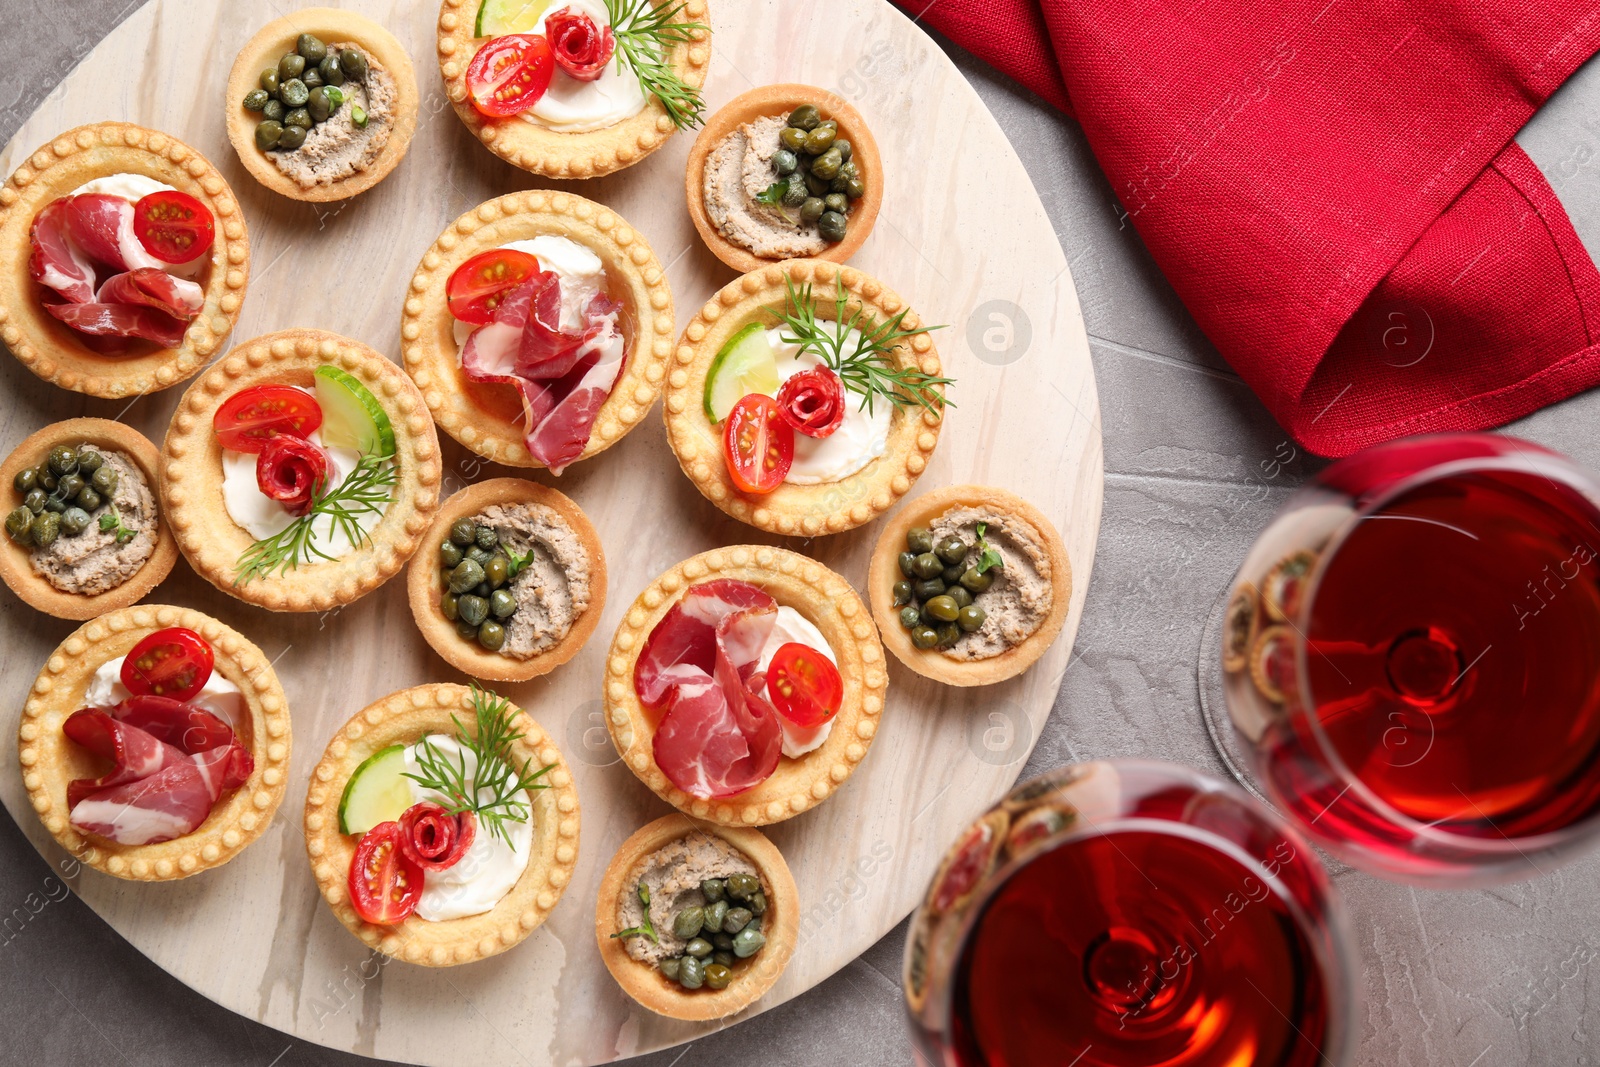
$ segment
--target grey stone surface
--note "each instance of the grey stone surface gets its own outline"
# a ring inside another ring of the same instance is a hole
[[[1018,148],[1048,208],[1073,269],[1089,325],[1102,406],[1107,472],[1103,529],[1076,654],[1052,716],[1023,772],[1030,775],[1081,757],[1142,756],[1183,761],[1221,772],[1198,720],[1194,667],[1205,619],[1252,539],[1289,491],[1320,464],[1300,454],[1198,330],[1129,227],[1076,127],[1016,87],[954,53]],[[1585,1025],[1592,959],[1600,952],[1600,922],[1594,886],[1600,863],[1591,858],[1531,883],[1471,894],[1413,890],[1349,872],[1337,876],[1352,919],[1366,983],[1359,1063],[1534,1067],[1600,1061]],[[29,918],[0,932],[0,1001],[9,1009],[0,1065],[100,1063],[350,1067],[371,1062],[291,1039],[216,1007],[148,962],[69,893],[9,819],[0,818],[0,917],[22,907]],[[635,1061],[646,1067],[695,1062],[910,1064],[897,987],[905,924],[807,996],[695,1044]],[[66,71],[135,6],[131,0],[0,0],[0,141],[5,140]],[[1600,69],[1590,65],[1525,130],[1522,141],[1562,195],[1590,249],[1600,249],[1600,126],[1588,117],[1600,92]],[[1511,429],[1600,468],[1600,439],[1592,430],[1600,400],[1590,394],[1546,410]]]

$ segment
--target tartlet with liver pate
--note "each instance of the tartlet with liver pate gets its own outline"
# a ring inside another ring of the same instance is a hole
[[[869,567],[869,593],[884,642],[907,667],[931,679],[957,686],[985,685],[1016,676],[1031,667],[1060,634],[1072,595],[1071,568],[1061,537],[1043,513],[1016,495],[991,487],[965,485],[939,489],[913,500],[882,530]]]
[[[408,594],[415,621],[427,641],[445,660],[473,678],[520,682],[547,673],[575,656],[592,634],[604,609],[607,586],[606,561],[599,537],[584,512],[562,493],[526,480],[503,478],[472,485],[449,498],[441,508],[408,572]]]
[[[154,446],[133,428],[110,420],[82,418],[53,424],[29,436],[0,466],[0,486],[10,486],[11,497],[5,506],[7,534],[0,556],[0,577],[25,603],[56,618],[85,620],[139,601],[167,577],[177,557],[176,543],[164,521],[157,500],[160,457]]]
[[[759,830],[701,825],[679,813],[642,827],[623,844],[606,869],[596,903],[595,932],[602,958],[617,983],[641,1005],[659,1014],[680,1020],[705,1021],[726,1018],[751,1005],[773,986],[791,958],[798,942],[799,893],[780,851]]]
[[[888,682],[884,656],[868,610],[846,580],[814,561],[783,549],[736,545],[695,556],[664,573],[639,596],[617,630],[607,662],[604,697],[608,732],[627,766],[662,799],[695,818],[730,826],[775,824],[819,804],[841,788],[865,756],[878,730]]]
[[[249,241],[244,218],[226,181],[199,152],[170,136],[127,123],[107,122],[70,130],[29,156],[0,191],[0,246],[9,253],[0,274],[0,340],[34,375],[64,388],[105,398],[130,397],[166,388],[191,376],[218,350],[238,319],[249,274]]]
[[[406,154],[416,128],[420,94],[411,60],[396,38],[376,22],[350,11],[311,7],[268,23],[239,52],[228,79],[225,105],[229,138],[247,170],[264,186],[287,197],[312,203],[342,200],[370,189],[393,171]]]

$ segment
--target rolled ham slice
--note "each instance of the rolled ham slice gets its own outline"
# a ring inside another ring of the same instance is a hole
[[[47,205],[35,218],[30,232],[31,254],[29,263],[31,277],[72,303],[88,303],[95,299],[95,270],[89,257],[70,240],[68,233],[68,215],[72,198],[60,198]]]

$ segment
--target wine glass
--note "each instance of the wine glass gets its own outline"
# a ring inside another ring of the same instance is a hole
[[[1151,761],[1121,760],[1074,764],[1023,784],[968,828],[945,857],[911,925],[903,983],[920,1067],[1209,1067],[1258,1062],[1290,1067],[1345,1067],[1354,1057],[1355,975],[1343,915],[1331,884],[1309,848],[1280,818],[1236,788],[1189,768]]]
[[[1336,857],[1369,872],[1420,885],[1455,887],[1484,885],[1540,873],[1595,839],[1600,811],[1600,494],[1592,477],[1563,457],[1528,442],[1497,435],[1459,434],[1412,438],[1379,446],[1332,465],[1294,495],[1254,545],[1237,574],[1214,626],[1217,647],[1201,665],[1201,695],[1211,734],[1237,774]]]

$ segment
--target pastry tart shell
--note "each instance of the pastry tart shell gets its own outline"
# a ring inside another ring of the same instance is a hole
[[[412,915],[396,926],[376,926],[360,920],[350,902],[347,877],[359,838],[339,832],[339,807],[348,779],[370,755],[393,744],[412,744],[428,734],[455,734],[454,716],[469,728],[474,724],[472,690],[456,684],[422,685],[393,693],[358,713],[334,736],[312,774],[305,807],[304,830],[309,861],[323,897],[341,923],[368,946],[395,959],[431,967],[449,967],[491,957],[517,945],[545,921],[571,881],[578,857],[580,809],[573,777],[557,746],[530,716],[518,710],[513,727],[524,736],[511,744],[511,754],[519,766],[526,760],[552,768],[544,777],[550,788],[532,791],[533,850],[527,867],[510,891],[489,912],[435,923]]]
[[[800,84],[760,86],[735,98],[712,116],[698,136],[689,155],[685,178],[686,200],[690,217],[705,246],[724,264],[744,274],[781,261],[760,257],[725,237],[711,219],[706,208],[704,182],[707,161],[723,140],[742,126],[768,116],[785,115],[803,104],[812,104],[839,123],[839,136],[852,144],[852,159],[861,167],[868,193],[850,207],[847,237],[816,258],[842,264],[856,254],[869,237],[882,206],[885,181],[881,156],[875,139],[860,112],[841,97],[818,87]]]
[[[246,169],[262,186],[291,199],[316,203],[337,201],[353,197],[375,186],[390,174],[405,156],[416,130],[420,97],[414,66],[401,43],[381,25],[354,12],[330,8],[308,8],[267,23],[239,52],[228,78],[224,108],[229,139]],[[310,32],[328,44],[351,43],[359,45],[394,79],[396,90],[395,110],[388,142],[369,167],[341,180],[307,189],[282,172],[256,145],[254,130],[261,117],[241,106],[245,95],[258,87],[260,72],[275,65],[282,54],[294,50],[299,35]]]
[[[517,168],[551,178],[587,179],[607,175],[636,164],[661,147],[678,130],[661,102],[651,95],[641,113],[603,129],[586,132],[562,132],[544,128],[517,115],[495,120],[481,114],[472,105],[467,88],[467,71],[474,56],[491,38],[474,38],[480,0],[442,0],[437,26],[437,52],[445,90],[461,122],[493,153]],[[711,59],[711,30],[696,31],[694,41],[673,48],[669,63],[684,83],[696,88],[703,87]],[[684,8],[673,21],[711,24],[707,0],[683,0]],[[680,0],[650,0],[657,9]]]
[[[286,698],[270,662],[257,646],[218,620],[192,609],[142,604],[112,612],[86,623],[58,646],[36,678],[23,709],[18,736],[20,768],[32,807],[58,843],[84,863],[113,876],[136,881],[164,881],[182,879],[229,862],[267,829],[283,797],[289,771],[291,724]],[[61,731],[64,720],[83,707],[88,686],[100,665],[128,653],[143,638],[166,627],[185,627],[199,633],[215,650],[214,670],[242,690],[249,719],[249,734],[237,733],[255,758],[250,779],[231,794],[223,796],[195,832],[166,842],[134,846],[79,832],[70,824],[66,796],[70,780],[103,774],[105,763],[77,746]]]
[[[24,366],[42,379],[63,388],[100,398],[132,397],[164,389],[191,377],[218,351],[236,323],[244,299],[249,273],[250,247],[245,219],[227,181],[199,152],[171,136],[127,123],[107,122],[72,129],[35,151],[0,189],[0,246],[8,250],[7,262],[0,270],[0,340]],[[142,174],[196,197],[210,209],[215,219],[215,236],[207,265],[197,280],[202,284],[205,302],[177,348],[163,349],[143,341],[141,354],[105,356],[88,349],[77,332],[44,312],[40,298],[45,289],[30,276],[29,236],[34,219],[45,206],[91,180],[119,173]]]
[[[417,389],[397,366],[360,342],[318,330],[296,329],[262,336],[235,348],[189,388],[177,408],[164,443],[160,493],[166,516],[179,547],[195,571],[222,591],[244,601],[274,612],[323,611],[359,600],[399,572],[416,549],[438,506],[442,464],[437,437]],[[236,586],[237,562],[255,539],[231,519],[223,498],[223,452],[212,427],[217,408],[240,390],[267,383],[312,388],[314,369],[323,364],[336,365],[362,382],[384,406],[395,431],[397,479],[392,500],[382,519],[369,532],[367,542],[337,560],[310,562],[277,575]]]
[[[725,826],[757,826],[778,823],[816,806],[842,787],[866,755],[880,727],[888,678],[881,644],[870,614],[853,588],[842,577],[809,558],[782,549],[763,546],[738,546],[713,550],[684,561],[655,580],[631,606],[615,634],[606,665],[604,699],[608,732],[627,767],[663,800],[696,819]],[[784,756],[770,778],[741,794],[724,798],[700,799],[677,789],[655,762],[652,745],[659,716],[642,706],[633,684],[638,657],[655,627],[690,586],[715,579],[738,579],[764,588],[779,604],[797,610],[819,629],[836,655],[845,693],[831,732],[822,746],[794,760]]]
[[[601,957],[615,980],[635,1001],[657,1014],[685,1021],[712,1021],[734,1015],[759,999],[773,986],[792,957],[798,944],[799,896],[792,874],[778,849],[759,830],[702,824],[681,814],[671,814],[642,827],[625,841],[606,868],[596,903],[595,934]],[[620,938],[615,940],[617,901],[631,889],[625,882],[638,863],[661,848],[697,830],[719,837],[743,854],[755,866],[769,898],[761,929],[768,941],[760,953],[735,968],[735,978],[724,990],[687,990],[662,975],[653,965],[632,959]]]
[[[497,681],[524,681],[546,674],[574,657],[593,634],[604,608],[607,586],[606,562],[599,536],[585,513],[574,501],[556,490],[525,480],[504,477],[473,485],[451,496],[439,509],[419,551],[409,565],[407,580],[409,601],[416,624],[431,648],[452,666],[473,678]],[[448,539],[451,527],[458,519],[474,517],[493,505],[540,504],[559,512],[579,538],[590,560],[590,600],[566,636],[552,649],[526,660],[486,650],[461,638],[440,611],[440,567],[433,549]]]
[[[1014,677],[1029,669],[1060,634],[1072,597],[1072,575],[1066,548],[1052,523],[1034,506],[1009,491],[985,486],[960,485],[937,489],[910,502],[885,525],[874,548],[868,572],[868,587],[874,615],[886,646],[907,668],[935,681],[962,687],[988,685]],[[891,587],[902,578],[897,560],[911,528],[926,525],[952,509],[963,506],[988,507],[1003,511],[1030,530],[1050,561],[1052,590],[1051,611],[1041,624],[1024,642],[988,659],[966,661],[952,659],[935,650],[920,650],[912,644],[908,631],[899,624]]]
[[[176,544],[159,503],[155,550],[135,574],[118,587],[93,596],[60,591],[31,568],[31,550],[5,537],[0,539],[0,576],[18,597],[37,610],[56,618],[83,621],[139,602],[168,576],[178,556]],[[127,424],[96,418],[77,418],[49,425],[26,438],[0,466],[0,486],[9,487],[20,471],[40,464],[54,446],[86,443],[125,454],[138,466],[153,497],[159,498],[160,454],[151,442]]]
[[[939,439],[943,418],[914,405],[893,412],[885,453],[854,474],[835,482],[810,485],[785,483],[767,495],[741,493],[727,471],[721,427],[710,423],[702,406],[707,375],[719,351],[741,327],[756,320],[778,325],[771,308],[785,305],[787,279],[797,288],[811,283],[818,319],[832,320],[837,289],[841,286],[850,296],[849,310],[864,306],[868,315],[881,323],[908,307],[903,299],[877,280],[855,269],[820,260],[793,260],[765,267],[732,282],[713,297],[687,326],[678,344],[667,379],[664,404],[668,440],[684,472],[707,499],[735,519],[778,535],[811,537],[842,532],[862,526],[890,508],[926,470]],[[893,350],[897,365],[940,376],[940,357],[928,333],[905,340]],[[913,311],[905,316],[904,329],[924,327]],[[847,392],[846,403],[854,403],[857,395]]]
[[[459,217],[439,236],[414,273],[400,323],[404,362],[440,428],[470,450],[496,463],[519,468],[542,467],[525,446],[523,409],[516,388],[508,384],[470,382],[463,371],[446,292],[454,271],[472,257],[515,241],[546,235],[569,238],[594,252],[603,261],[614,298],[624,305],[623,328],[630,344],[622,374],[596,416],[588,444],[576,462],[588,459],[615,444],[645,418],[657,399],[672,353],[676,327],[671,289],[665,271],[644,236],[609,208],[571,193],[534,191],[506,195],[487,202]]]

